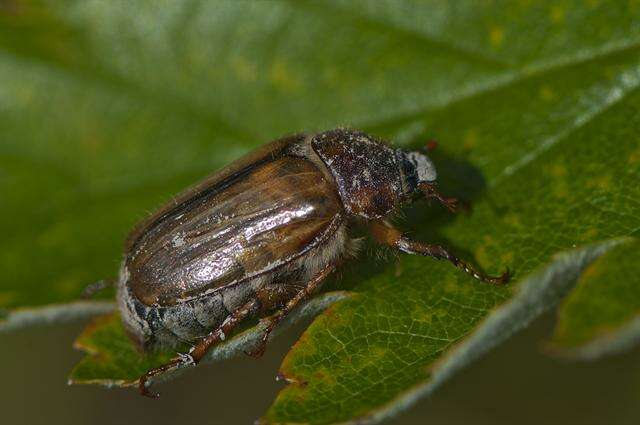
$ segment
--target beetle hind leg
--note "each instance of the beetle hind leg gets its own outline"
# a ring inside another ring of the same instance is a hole
[[[402,234],[401,232],[386,221],[376,221],[371,223],[371,230],[372,234],[377,241],[406,253],[428,256],[438,259],[443,259],[448,261],[458,268],[480,281],[493,284],[503,284],[508,282],[511,277],[511,272],[507,269],[501,276],[490,276],[478,270],[468,263],[460,259],[445,248],[439,245],[431,244],[413,240]]]
[[[263,334],[256,347],[245,354],[255,358],[259,358],[264,354],[269,337],[271,333],[282,319],[284,319],[294,308],[311,295],[336,268],[336,264],[328,264],[315,275],[303,286],[286,302],[284,306],[273,315],[266,319],[268,322]]]
[[[225,340],[227,335],[245,318],[256,313],[260,307],[260,301],[254,298],[248,302],[234,311],[225,319],[221,325],[201,339],[196,345],[191,348],[187,354],[179,353],[176,358],[165,364],[150,370],[140,377],[138,381],[138,387],[140,394],[149,397],[156,398],[160,395],[149,391],[150,380],[154,377],[161,374],[181,367],[198,364],[206,354],[210,348]]]

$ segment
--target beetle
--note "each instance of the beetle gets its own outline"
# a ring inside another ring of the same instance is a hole
[[[134,228],[127,240],[117,286],[118,305],[126,332],[142,351],[173,347],[184,341],[194,341],[192,348],[164,365],[150,370],[139,379],[139,390],[142,395],[158,397],[147,388],[153,376],[177,367],[198,364],[210,348],[224,340],[242,320],[253,315],[267,316],[267,324],[258,346],[250,354],[258,357],[263,354],[270,332],[288,313],[318,290],[324,281],[342,262],[357,254],[357,240],[349,235],[355,223],[366,223],[374,240],[399,251],[446,260],[481,281],[496,284],[506,283],[510,277],[508,269],[500,276],[487,276],[442,246],[410,239],[388,221],[400,207],[420,197],[436,199],[454,212],[458,200],[443,196],[437,189],[435,165],[425,152],[396,149],[366,133],[350,129],[336,129],[315,134],[297,134],[274,141],[240,159],[184,192]]]

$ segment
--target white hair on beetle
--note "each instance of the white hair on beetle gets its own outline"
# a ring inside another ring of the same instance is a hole
[[[407,160],[411,162],[415,167],[416,172],[417,176],[419,182],[434,182],[437,178],[437,174],[436,169],[432,161],[426,155],[419,152],[411,151],[413,152],[407,152],[406,155]]]

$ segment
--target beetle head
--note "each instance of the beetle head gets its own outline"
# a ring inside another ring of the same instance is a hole
[[[398,150],[397,155],[401,166],[403,181],[406,193],[410,196],[423,192],[423,188],[435,184],[437,177],[437,173],[434,165],[430,158],[424,152],[414,151],[407,152],[402,150]]]

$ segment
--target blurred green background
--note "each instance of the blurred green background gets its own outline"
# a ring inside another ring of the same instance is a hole
[[[85,284],[117,273],[123,238],[134,223],[179,190],[258,145],[283,134],[352,125],[390,138],[399,146],[415,145],[431,137],[440,138],[448,164],[470,163],[483,173],[473,183],[457,181],[454,170],[442,170],[446,181],[463,196],[505,179],[533,152],[537,153],[626,97],[625,115],[637,110],[640,33],[638,0],[535,1],[529,0],[258,2],[210,1],[0,0],[0,212],[2,219],[0,311],[74,301]],[[70,347],[84,324],[73,323],[0,334],[0,363],[6,380],[0,391],[3,423],[213,423],[247,423],[262,415],[282,385],[272,381],[282,358],[304,328],[304,323],[275,341],[261,361],[240,358],[204,367],[162,387],[161,401],[142,400],[133,391],[65,386],[67,374],[82,355]],[[624,424],[639,423],[640,367],[638,350],[594,363],[567,364],[538,354],[539,341],[548,335],[554,318],[549,316],[450,381],[432,397],[397,419],[396,423],[537,423]],[[637,134],[635,121],[622,119],[627,127],[616,135]],[[613,224],[603,232],[616,237]]]

